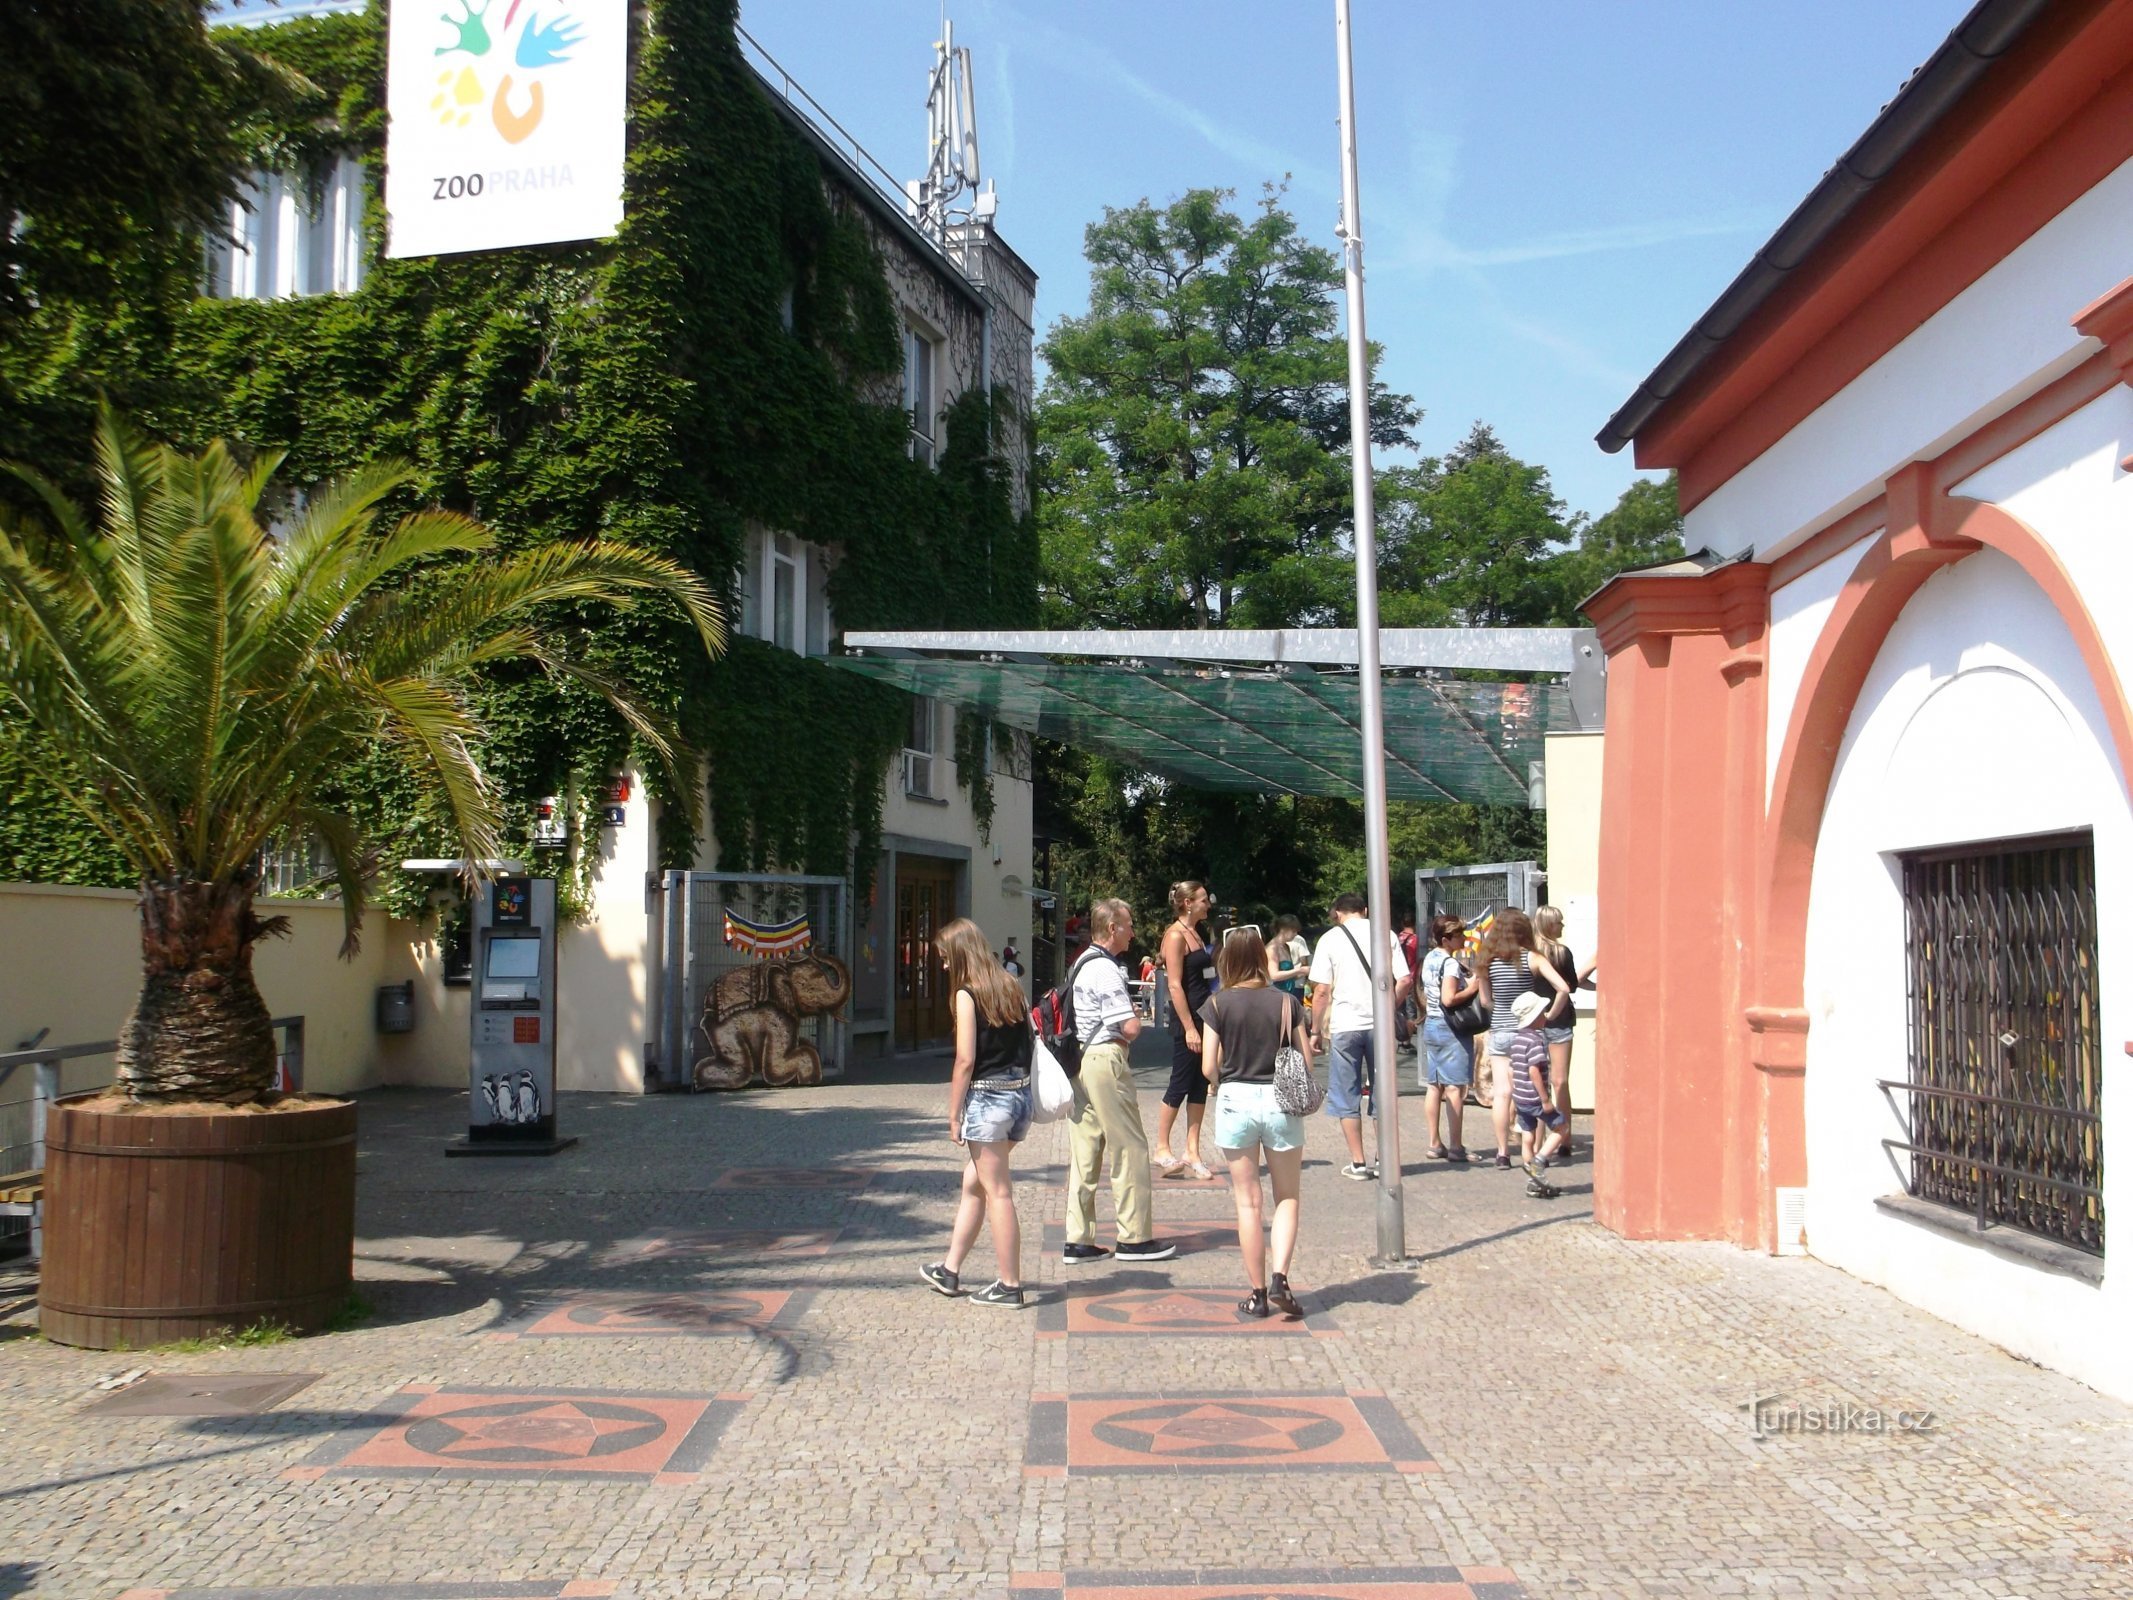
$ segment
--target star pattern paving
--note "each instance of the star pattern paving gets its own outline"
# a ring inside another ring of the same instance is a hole
[[[447,1415],[422,1419],[409,1426],[404,1437],[408,1449],[443,1460],[522,1465],[563,1464],[616,1455],[653,1442],[668,1430],[667,1420],[641,1408],[615,1402],[563,1399],[500,1402],[457,1409]]]
[[[1341,1421],[1314,1410],[1255,1401],[1205,1400],[1194,1402],[1161,1402],[1114,1413],[1096,1424],[1091,1432],[1103,1443],[1150,1457],[1181,1460],[1237,1462],[1296,1456],[1334,1444],[1347,1432]]]

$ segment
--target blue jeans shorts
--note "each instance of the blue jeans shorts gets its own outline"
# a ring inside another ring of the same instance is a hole
[[[1551,1129],[1559,1129],[1567,1125],[1567,1119],[1552,1105],[1547,1105],[1540,1112],[1530,1111],[1522,1107],[1516,1109],[1515,1114],[1518,1127],[1522,1133],[1534,1133],[1542,1123]]]
[[[1020,1142],[1027,1136],[1032,1118],[1033,1100],[1029,1079],[1012,1080],[1012,1087],[996,1087],[982,1079],[972,1083],[963,1111],[961,1131],[966,1143]]]
[[[1363,1086],[1373,1068],[1372,1051],[1373,1034],[1371,1030],[1331,1033],[1327,1092],[1323,1107],[1325,1114],[1341,1119],[1359,1118]],[[1376,1115],[1375,1098],[1373,1094],[1372,1116]]]
[[[1424,1047],[1423,1077],[1425,1085],[1466,1087],[1471,1085],[1473,1072],[1473,1053],[1470,1040],[1461,1040],[1442,1019],[1432,1019],[1425,1026],[1423,1035]]]
[[[1257,1146],[1283,1151],[1299,1148],[1303,1141],[1303,1118],[1281,1110],[1276,1100],[1274,1086],[1269,1083],[1224,1083],[1217,1090],[1213,1134],[1215,1144],[1225,1152],[1245,1153]]]

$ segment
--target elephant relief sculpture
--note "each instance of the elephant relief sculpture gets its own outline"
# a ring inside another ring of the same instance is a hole
[[[840,960],[820,953],[760,961],[724,973],[712,986],[695,1032],[694,1086],[700,1090],[739,1090],[757,1081],[776,1087],[819,1084],[823,1079],[819,1051],[799,1036],[803,1018],[820,1015],[840,1015],[851,990],[850,972]]]

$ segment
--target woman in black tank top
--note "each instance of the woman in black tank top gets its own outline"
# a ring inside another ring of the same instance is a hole
[[[956,919],[935,936],[953,994],[956,1049],[949,1096],[949,1135],[966,1153],[960,1196],[947,1254],[942,1261],[922,1267],[921,1276],[938,1294],[961,1295],[960,1273],[982,1223],[990,1228],[999,1272],[994,1283],[972,1296],[975,1303],[1020,1308],[1025,1302],[1021,1283],[1019,1238],[1010,1167],[1013,1148],[1027,1134],[1032,1114],[1031,1069],[1035,1038],[1021,985],[997,961],[989,938],[968,919]]]
[[[1213,1175],[1201,1158],[1201,1136],[1209,1086],[1201,1070],[1200,1013],[1214,989],[1214,957],[1198,930],[1211,911],[1211,891],[1196,879],[1173,884],[1169,897],[1175,920],[1162,936],[1162,980],[1168,985],[1171,1007],[1172,1068],[1159,1116],[1157,1143],[1150,1159],[1158,1176],[1207,1179]],[[1172,1153],[1171,1145],[1180,1105],[1187,1107],[1186,1150],[1182,1157]]]

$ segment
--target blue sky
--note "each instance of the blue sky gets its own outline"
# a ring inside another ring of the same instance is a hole
[[[1515,453],[1548,466],[1571,509],[1604,512],[1634,475],[1626,452],[1610,458],[1591,442],[1603,422],[1966,12],[1968,0],[1488,0],[1353,0],[1370,333],[1386,347],[1385,378],[1424,406],[1423,449],[1440,453],[1485,418]],[[1214,185],[1251,197],[1263,181],[1290,173],[1290,202],[1304,228],[1331,246],[1338,192],[1336,71],[1331,0],[952,0],[957,41],[973,48],[983,157],[1001,192],[1000,231],[1039,272],[1041,323],[1085,307],[1082,230],[1103,208]],[[923,91],[941,0],[743,0],[743,26],[891,170],[914,177],[924,154]]]

